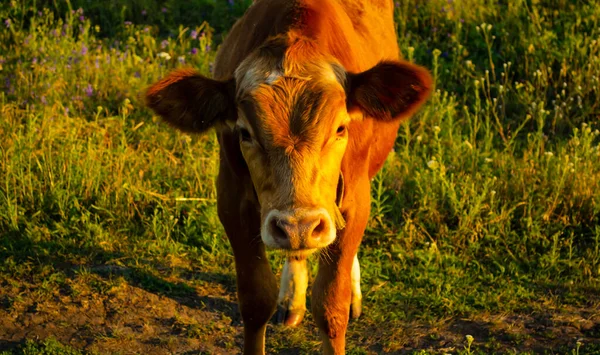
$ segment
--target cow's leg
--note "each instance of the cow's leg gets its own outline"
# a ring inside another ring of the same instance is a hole
[[[362,295],[360,285],[360,267],[357,254],[355,254],[352,266],[351,275],[351,300],[350,317],[354,319],[360,317],[362,309]]]
[[[227,194],[220,190],[221,194],[218,201],[219,207],[219,215],[233,250],[237,277],[237,288],[238,302],[244,325],[244,355],[264,355],[266,325],[276,309],[277,295],[277,282],[266,256],[265,247],[260,237],[260,216],[256,208],[247,201],[240,202],[238,198],[243,193],[238,191],[234,198],[229,199]]]
[[[260,355],[264,354],[266,325],[276,309],[277,293],[277,282],[272,272],[266,256],[264,246],[259,236],[256,240],[249,240],[245,243],[241,241],[232,242],[235,258],[237,281],[238,302],[244,325],[244,354]]]
[[[346,227],[340,231],[336,241],[325,250],[319,259],[319,271],[313,286],[312,299],[312,313],[319,328],[321,337],[323,341],[323,353],[328,354],[345,354],[345,337],[352,299],[353,284],[352,271],[359,245],[367,223],[369,214],[369,186],[367,180],[354,197],[353,209],[345,211]]]
[[[277,322],[292,327],[297,326],[303,319],[306,309],[306,292],[308,284],[308,279],[307,260],[304,258],[300,259],[292,257],[288,257],[285,262],[282,272],[278,300],[278,309]]]

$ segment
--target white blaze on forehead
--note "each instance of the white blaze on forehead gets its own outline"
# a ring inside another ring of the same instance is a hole
[[[270,85],[272,84],[278,79],[283,76],[283,73],[277,70],[273,70],[275,71],[268,72],[267,75],[265,82],[265,83]]]

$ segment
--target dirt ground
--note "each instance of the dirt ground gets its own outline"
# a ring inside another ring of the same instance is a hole
[[[65,286],[40,298],[37,288],[3,282],[0,286],[0,350],[8,350],[18,347],[25,339],[42,340],[50,336],[69,346],[91,352],[130,354],[239,354],[242,343],[242,326],[236,303],[234,278],[215,275],[204,275],[202,286],[183,291],[152,292],[122,280],[114,282],[112,288],[101,290],[84,287],[80,283],[65,281]],[[363,349],[360,353],[377,354],[404,354],[423,349],[436,353],[454,353],[465,348],[465,335],[469,334],[476,338],[473,347],[485,353],[510,351],[553,352],[557,349],[562,353],[574,349],[577,341],[582,342],[582,355],[586,348],[600,349],[600,310],[598,306],[555,310],[549,307],[545,312],[535,311],[519,314],[481,314],[471,319],[443,319],[428,323],[416,322],[386,326],[370,319],[368,313],[369,304],[365,304],[365,314],[357,321],[351,323],[348,334],[348,349]],[[268,353],[291,354],[313,353],[318,350],[318,339],[314,324],[309,316],[299,328],[290,330],[271,324],[268,331]],[[92,271],[117,279],[128,273],[128,269],[100,267]],[[166,280],[177,286],[178,280]]]

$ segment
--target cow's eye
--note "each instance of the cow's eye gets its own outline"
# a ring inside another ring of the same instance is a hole
[[[342,135],[344,135],[347,129],[346,125],[342,125],[338,127],[336,133],[341,136]]]
[[[244,142],[250,142],[252,139],[250,132],[246,129],[241,127],[239,129],[240,140]]]

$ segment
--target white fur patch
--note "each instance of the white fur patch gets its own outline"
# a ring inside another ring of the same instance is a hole
[[[278,300],[278,304],[289,310],[306,310],[306,292],[308,285],[308,280],[307,259],[297,260],[288,258],[285,263],[282,272],[279,294]]]

